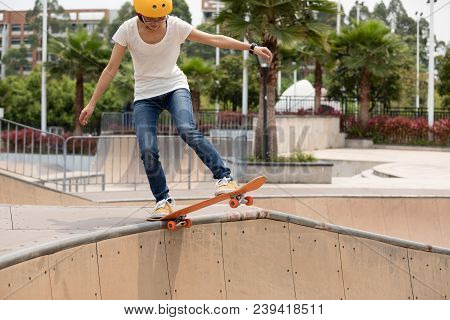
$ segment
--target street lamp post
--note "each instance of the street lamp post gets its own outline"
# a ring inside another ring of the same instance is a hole
[[[416,109],[419,110],[420,106],[420,85],[419,81],[420,71],[420,67],[419,54],[420,44],[419,40],[420,34],[419,29],[420,31],[420,20],[423,15],[423,13],[416,12],[415,14],[417,18],[417,36],[416,34],[417,39],[416,44]]]
[[[293,75],[294,92],[294,98],[296,95],[296,84],[298,80],[297,79],[298,77],[297,76],[298,74],[296,65],[297,65],[296,61],[292,61],[292,64],[294,68]]]
[[[47,105],[46,82],[46,74],[45,65],[47,61],[47,21],[48,15],[47,0],[43,0],[43,28],[42,33],[43,31],[42,38],[42,63],[41,96],[41,130],[45,132],[47,129]]]
[[[281,96],[282,82],[282,74],[281,69],[278,71],[277,80],[277,90],[278,96]],[[281,67],[281,65],[279,66]]]
[[[263,58],[257,55],[256,56],[257,60],[263,76],[263,152],[262,150],[263,156],[263,161],[268,162],[269,160],[268,136],[267,115],[267,78],[269,70],[270,64]]]
[[[7,52],[8,48],[7,47],[7,43],[9,43],[8,38],[7,40],[8,32],[8,25],[6,24],[4,24],[2,30],[2,56],[5,56]],[[6,66],[2,59],[1,64],[1,74],[0,78],[3,79],[6,77]]]
[[[248,70],[247,63],[249,55],[249,54],[248,50],[244,50],[243,53],[243,78],[242,99],[242,112],[244,124],[244,130],[247,130],[248,122]],[[250,18],[248,14],[246,14],[245,19],[246,22],[249,22]],[[246,37],[244,37],[244,42],[248,44],[248,41]]]
[[[218,46],[216,49],[216,70],[220,64],[220,49]],[[220,0],[219,0],[214,1],[214,2],[216,6],[216,17],[219,16],[220,12],[220,7],[221,3]],[[220,108],[219,102],[217,96],[215,100],[215,105],[216,115],[218,115]],[[216,26],[216,34],[218,35],[220,32],[220,27],[218,23]]]
[[[361,1],[356,1],[355,4],[356,4],[357,14],[357,25],[359,25],[360,21],[360,12],[361,8],[364,4],[364,1],[360,2]]]
[[[216,50],[216,65],[217,67],[220,63],[220,48],[217,47]],[[215,1],[216,5],[216,17],[219,16],[220,12],[220,4],[221,6],[220,0],[217,0]],[[220,32],[220,27],[218,23],[216,26],[216,34],[219,34]]]
[[[337,2],[337,16],[336,31],[337,35],[340,35],[341,23],[341,1],[339,0]]]
[[[428,122],[429,126],[432,126],[434,122],[434,81],[435,63],[434,59],[435,53],[434,30],[434,4],[438,0],[427,0],[430,5],[430,15],[429,40],[428,38],[429,46],[429,51],[428,80],[428,103],[427,107],[428,111]]]

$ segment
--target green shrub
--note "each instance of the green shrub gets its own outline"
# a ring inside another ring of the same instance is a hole
[[[289,156],[284,156],[270,157],[269,162],[314,162],[318,160],[311,154],[305,153],[301,151],[296,151],[295,153]],[[246,160],[249,162],[265,162],[258,156],[251,156]]]

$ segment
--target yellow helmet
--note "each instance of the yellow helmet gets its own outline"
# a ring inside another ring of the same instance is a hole
[[[148,17],[153,18],[157,18],[165,16],[171,13],[173,9],[173,5],[172,0],[133,0],[134,4],[135,11],[139,14]]]

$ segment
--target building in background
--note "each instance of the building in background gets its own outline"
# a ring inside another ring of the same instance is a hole
[[[202,11],[203,15],[202,22],[203,23],[214,17],[215,14],[217,9],[217,4],[220,2],[220,8],[223,8],[224,5],[223,2],[222,2],[214,0],[202,0]]]
[[[0,11],[0,57],[3,57],[10,48],[19,48],[23,45],[27,50],[27,59],[28,63],[22,68],[24,74],[28,74],[34,66],[42,61],[41,54],[41,47],[35,48],[31,48],[31,37],[33,34],[33,30],[31,30],[30,25],[26,18],[27,11]],[[73,30],[80,26],[87,29],[88,33],[92,33],[101,22],[105,19],[110,23],[117,15],[118,10],[100,9],[79,9],[75,10],[65,10],[69,18],[69,25],[68,29]],[[53,36],[64,37],[66,33],[53,34],[49,28],[49,37]],[[1,73],[2,79],[5,75],[5,65],[1,64]]]

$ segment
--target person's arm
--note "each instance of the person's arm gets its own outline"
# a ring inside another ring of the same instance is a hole
[[[116,43],[112,51],[111,57],[108,64],[103,71],[100,77],[95,90],[88,105],[83,109],[80,115],[79,120],[81,125],[86,125],[90,117],[94,111],[96,104],[108,87],[113,80],[118,71],[123,57],[125,53],[126,47],[120,45]]]
[[[215,35],[206,33],[194,28],[187,38],[188,40],[219,48],[225,49],[242,50],[240,51],[249,50],[251,45],[247,43],[239,41],[229,37],[222,35]],[[254,54],[264,57],[268,61],[272,61],[272,54],[270,50],[265,47],[261,47],[257,46],[254,50]]]

